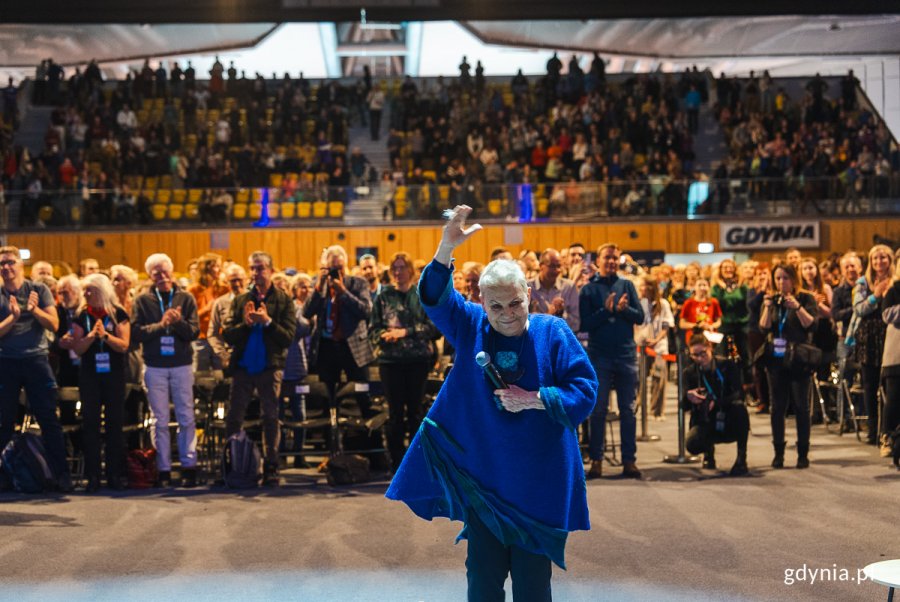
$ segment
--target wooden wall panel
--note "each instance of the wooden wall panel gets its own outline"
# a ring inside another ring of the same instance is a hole
[[[540,251],[549,247],[561,249],[576,241],[593,251],[603,242],[614,241],[626,249],[659,249],[681,253],[695,253],[697,243],[705,240],[718,244],[718,222],[658,222],[648,223],[596,222],[592,223],[522,225],[522,244],[505,244],[506,225],[500,224],[486,225],[484,230],[471,238],[468,244],[458,250],[457,257],[460,261],[486,261],[495,246],[507,246],[516,256],[524,248]],[[384,262],[396,251],[406,251],[416,258],[430,259],[441,237],[440,225],[422,227],[391,225],[383,228],[270,229],[239,229],[218,231],[227,235],[228,248],[216,250],[226,257],[243,264],[251,251],[264,250],[272,254],[278,267],[291,266],[308,270],[316,269],[322,249],[332,244],[341,243],[352,257],[357,247],[376,246]],[[33,233],[7,235],[9,243],[32,251],[33,259],[66,260],[74,269],[80,258],[95,257],[105,267],[122,262],[142,270],[144,259],[153,252],[164,252],[170,255],[179,271],[184,270],[189,260],[209,250],[210,230],[155,230],[147,231]],[[822,249],[808,253],[821,258],[827,256],[831,249],[842,251],[852,247],[864,252],[872,245],[874,234],[897,238],[900,234],[897,220],[885,219],[842,220],[822,220]],[[772,252],[757,253],[768,261]],[[97,247],[97,240],[103,240],[103,247]]]

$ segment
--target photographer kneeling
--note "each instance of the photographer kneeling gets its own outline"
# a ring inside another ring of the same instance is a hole
[[[749,425],[749,417],[743,401],[741,368],[740,364],[713,355],[713,345],[703,334],[694,334],[689,341],[690,365],[685,367],[683,377],[685,396],[683,400],[691,410],[690,429],[686,437],[686,449],[692,454],[704,454],[703,468],[716,469],[714,454],[715,444],[737,442],[737,458],[730,471],[730,476],[741,476],[749,473],[746,460]]]

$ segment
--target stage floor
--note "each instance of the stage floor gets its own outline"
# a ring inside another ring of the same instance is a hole
[[[214,488],[41,497],[6,494],[0,497],[0,600],[189,600],[436,601],[465,599],[465,543],[452,544],[460,526],[441,519],[430,524],[417,518],[401,504],[384,499],[385,481],[350,488],[331,488],[313,471],[287,470],[287,484],[279,489],[232,492]],[[878,600],[886,598],[885,587],[857,580],[865,564],[900,556],[900,472],[849,434],[841,437],[814,426],[810,470],[796,470],[794,445],[789,443],[784,470],[772,471],[769,417],[751,415],[750,477],[730,478],[694,465],[678,466],[662,463],[663,455],[677,452],[676,419],[672,413],[665,422],[650,422],[651,432],[661,435],[659,442],[639,443],[637,460],[645,479],[638,481],[616,479],[619,470],[606,466],[608,477],[587,483],[593,530],[572,534],[567,550],[568,571],[554,570],[554,598],[563,601],[632,600]],[[718,446],[718,466],[727,471],[735,456],[734,444]]]

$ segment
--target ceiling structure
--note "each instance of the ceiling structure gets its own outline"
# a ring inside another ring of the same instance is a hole
[[[750,2],[724,2],[720,0],[684,0],[678,3],[667,0],[570,0],[563,2],[540,0],[194,0],[187,2],[181,0],[79,0],[74,4],[69,0],[30,0],[18,3],[8,0],[3,5],[0,15],[3,23],[216,23],[348,21],[358,19],[360,9],[366,9],[371,20],[392,21],[590,19],[672,17],[853,14],[880,14],[900,11],[896,0],[756,0]]]

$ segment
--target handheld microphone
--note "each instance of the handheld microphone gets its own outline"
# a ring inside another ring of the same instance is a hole
[[[481,351],[476,356],[475,361],[484,371],[488,378],[496,389],[508,389],[509,387],[504,381],[498,370],[492,363],[491,357],[486,351]]]

